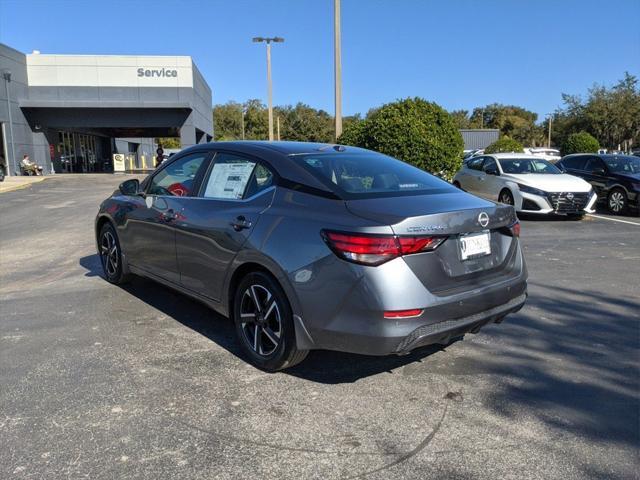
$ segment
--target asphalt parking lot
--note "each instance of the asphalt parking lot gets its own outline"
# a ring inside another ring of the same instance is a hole
[[[231,323],[200,304],[140,278],[124,289],[104,282],[93,241],[93,220],[99,204],[123,178],[110,175],[59,176],[25,189],[0,195],[0,478],[81,478],[200,479],[279,478],[531,479],[640,478],[640,217],[615,218],[603,214],[580,221],[524,219],[521,232],[530,274],[530,298],[525,308],[501,325],[493,325],[446,348],[426,347],[408,356],[376,358],[329,352],[312,352],[303,364],[279,374],[265,374],[241,360]]]

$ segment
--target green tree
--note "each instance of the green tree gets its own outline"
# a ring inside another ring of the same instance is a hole
[[[242,111],[243,105],[237,102],[230,101],[225,104],[215,105],[213,109],[214,132],[215,140],[231,140],[240,139],[242,134]]]
[[[600,146],[596,138],[586,132],[582,131],[582,132],[570,134],[562,147],[562,154],[567,155],[575,153],[596,153],[600,147]]]
[[[463,149],[463,142],[455,121],[448,112],[438,105],[419,98],[409,98],[392,103],[387,104],[371,112],[364,121],[351,124],[339,139],[339,143],[353,145],[371,149],[403,160],[421,169],[449,178],[460,168]]]
[[[181,143],[179,137],[164,137],[155,139],[156,143],[160,145],[165,149],[176,149],[181,148]]]
[[[280,136],[281,140],[320,142],[328,143],[333,141],[334,132],[333,117],[323,110],[317,110],[303,103],[298,103],[295,107],[289,106],[274,108],[274,116],[280,116]]]
[[[589,89],[586,98],[579,95],[562,94],[564,106],[556,112],[552,133],[553,142],[564,146],[570,134],[584,131],[592,135],[598,140],[599,144],[608,148],[616,148],[620,145],[629,149],[640,142],[640,88],[637,77],[625,72],[623,79],[609,89],[603,85],[595,85]]]
[[[544,128],[536,124],[537,118],[537,114],[520,107],[512,105],[504,105],[495,103],[482,107],[475,108],[469,119],[470,128],[486,128],[499,129],[501,134],[509,137],[529,146],[535,146],[542,145],[544,141]]]
[[[498,140],[490,145],[485,149],[485,153],[489,154],[494,153],[523,153],[523,146],[517,141],[507,136],[503,136]]]
[[[450,114],[456,123],[459,129],[467,129],[472,128],[471,121],[468,110],[455,110],[450,112]]]

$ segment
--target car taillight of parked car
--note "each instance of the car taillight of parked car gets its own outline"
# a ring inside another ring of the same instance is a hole
[[[377,235],[329,231],[325,230],[321,235],[331,250],[342,259],[355,263],[374,266],[382,264],[399,256],[435,250],[447,238],[440,236],[411,236]]]

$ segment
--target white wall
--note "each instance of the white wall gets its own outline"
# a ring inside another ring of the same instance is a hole
[[[29,86],[54,86],[126,87],[194,87],[193,64],[191,57],[185,56],[98,56],[27,54],[26,59]],[[140,68],[144,72],[140,76]]]

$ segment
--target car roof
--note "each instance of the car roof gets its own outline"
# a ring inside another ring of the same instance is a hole
[[[580,156],[593,156],[598,157],[602,159],[609,159],[613,160],[614,159],[626,158],[630,159],[636,157],[632,155],[614,154],[608,154],[586,153],[573,153],[575,154],[570,154],[563,157],[562,160],[573,157]]]
[[[494,154],[485,154],[482,156],[490,156],[495,158],[499,160],[507,158],[510,159],[518,158],[527,159],[537,159],[544,160],[543,158],[533,155],[521,153],[496,153]]]
[[[277,141],[243,140],[244,141],[224,141],[212,142],[205,144],[201,144],[198,146],[204,146],[212,149],[223,148],[235,149],[239,151],[244,151],[245,149],[258,148],[271,150],[285,155],[308,154],[340,149],[339,151],[366,151],[357,147],[329,143],[313,142]]]
[[[180,157],[191,152],[214,151],[243,154],[256,157],[266,162],[275,169],[278,175],[295,183],[332,193],[328,188],[307,170],[296,159],[296,155],[317,153],[315,154],[331,153],[338,154],[343,152],[352,153],[358,152],[364,153],[369,151],[356,147],[325,143],[282,141],[244,141],[226,141],[197,144],[182,150],[179,155]]]

